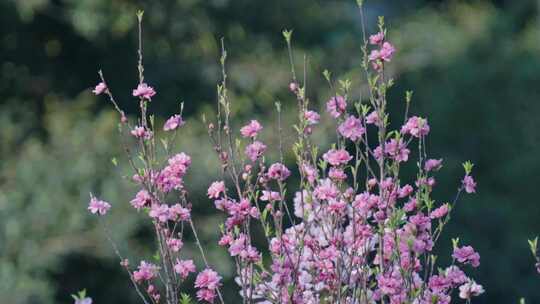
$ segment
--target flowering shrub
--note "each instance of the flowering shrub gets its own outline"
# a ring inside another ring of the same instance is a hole
[[[322,154],[311,136],[320,119],[306,95],[306,84],[298,79],[295,73],[290,31],[283,32],[287,44],[292,71],[289,88],[297,103],[298,119],[294,127],[296,138],[292,148],[297,168],[288,168],[283,160],[284,149],[281,139],[281,104],[277,104],[279,143],[279,162],[270,162],[264,154],[269,148],[259,136],[264,125],[253,119],[237,132],[231,125],[231,101],[227,93],[226,54],[224,48],[221,59],[223,79],[218,86],[217,118],[207,123],[209,136],[221,165],[221,174],[208,188],[207,195],[217,209],[226,215],[219,244],[227,249],[236,266],[236,280],[244,303],[408,303],[423,304],[450,303],[455,296],[469,302],[485,290],[465,273],[466,267],[479,267],[481,257],[471,246],[459,244],[459,239],[453,240],[452,265],[440,266],[433,250],[461,194],[476,192],[476,184],[471,174],[473,166],[469,161],[464,164],[465,174],[452,201],[439,203],[431,195],[436,184],[435,173],[442,168],[443,160],[428,157],[426,139],[431,129],[427,118],[408,115],[413,93],[407,92],[405,99],[406,110],[398,128],[394,129],[387,111],[387,92],[393,85],[384,68],[391,62],[396,50],[387,37],[384,20],[379,18],[379,33],[363,38],[363,68],[368,86],[368,96],[355,101],[351,97],[351,81],[345,80],[335,82],[328,71],[323,72],[332,92],[325,109],[335,123],[336,141]],[[181,110],[166,121],[161,131],[147,110],[156,94],[156,90],[145,82],[141,43],[139,43],[139,83],[132,94],[140,104],[140,115],[136,122],[131,122],[119,107],[101,72],[101,81],[92,92],[107,95],[120,116],[120,131],[130,134],[136,143],[137,151],[133,153],[127,143],[123,144],[134,173],[133,180],[141,188],[130,203],[136,211],[147,215],[153,226],[157,242],[158,258],[152,262],[142,260],[136,268],[114,248],[136,291],[144,303],[190,303],[190,297],[180,292],[180,284],[191,274],[195,275],[196,298],[202,302],[226,302],[220,291],[221,277],[209,264],[190,213],[191,207],[183,181],[192,163],[188,154],[171,152],[169,144],[184,123]],[[190,229],[205,265],[197,271],[193,261],[182,257],[183,237]],[[99,216],[105,215],[112,205],[91,195],[88,211]],[[258,225],[263,233],[267,247],[254,246],[254,229]],[[401,172],[405,166],[416,168],[416,179],[407,181]],[[292,173],[299,177],[298,185],[290,191]],[[157,160],[161,149],[168,156],[166,161]],[[140,32],[142,17],[141,11],[138,15]],[[288,195],[294,192],[291,204]]]

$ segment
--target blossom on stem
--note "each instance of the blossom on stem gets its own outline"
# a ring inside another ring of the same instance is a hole
[[[165,131],[170,131],[175,130],[179,127],[183,126],[185,123],[185,122],[179,114],[176,114],[172,116],[165,122],[163,129]]]
[[[241,128],[240,131],[241,135],[246,138],[255,138],[259,132],[263,129],[262,125],[256,120],[251,120],[250,123]]]
[[[156,93],[153,87],[149,86],[145,83],[140,83],[137,87],[137,88],[133,90],[132,95],[135,97],[140,97],[148,100],[151,101],[151,99]]]
[[[463,178],[463,179],[462,183],[466,192],[469,193],[476,193],[476,183],[472,177],[473,176],[467,175]]]
[[[93,93],[96,95],[99,95],[103,93],[107,90],[107,87],[105,83],[103,82],[101,82],[97,84],[92,92]]]
[[[131,133],[134,137],[139,138],[145,139],[147,140],[152,138],[153,134],[153,132],[141,126],[135,126],[131,132]]]
[[[471,246],[464,246],[460,248],[458,247],[457,246],[454,250],[452,257],[462,264],[470,264],[475,268],[479,266],[480,264],[480,255],[476,252],[474,250]]]
[[[340,134],[344,137],[349,139],[353,141],[360,139],[365,132],[365,128],[362,125],[361,120],[352,115],[351,114],[344,122],[339,125],[338,130]]]
[[[137,270],[133,272],[133,278],[136,282],[147,281],[151,280],[157,276],[159,269],[159,267],[151,263],[149,263],[145,261],[141,261],[139,266]]]
[[[429,133],[430,129],[427,119],[422,118],[420,117],[414,116],[409,118],[407,122],[402,126],[401,131],[402,134],[410,134],[410,135],[418,138],[424,136],[425,136]]]
[[[246,147],[245,152],[248,158],[253,162],[255,162],[258,158],[262,156],[266,150],[266,145],[259,141],[254,141],[254,142],[250,144]]]
[[[471,297],[480,295],[480,294],[484,293],[484,291],[483,287],[472,280],[470,282],[466,283],[459,287],[459,297],[467,300],[471,299]]]
[[[269,167],[267,175],[271,179],[282,181],[283,181],[289,177],[291,173],[290,172],[286,166],[280,163],[274,163]]]
[[[353,158],[346,150],[342,149],[336,150],[338,149],[331,149],[323,155],[323,159],[331,165],[334,166],[344,165],[346,164]]]
[[[346,101],[344,97],[339,95],[336,95],[329,99],[326,104],[326,110],[332,117],[337,118],[346,111],[346,107],[347,105]]]
[[[426,171],[435,171],[439,170],[442,166],[442,159],[429,159],[425,162],[424,169]]]
[[[174,271],[182,277],[182,279],[186,279],[189,274],[196,271],[196,268],[192,260],[182,260],[176,259],[176,262],[173,267],[174,267]]]
[[[215,199],[219,198],[219,197],[221,193],[225,193],[225,182],[223,181],[215,181],[217,182],[213,182],[208,189],[207,194],[209,198],[213,198]]]
[[[384,38],[384,33],[382,32],[378,32],[378,33],[371,35],[370,34],[369,40],[370,44],[375,45],[381,44],[383,42]]]
[[[88,210],[93,214],[101,215],[105,215],[111,207],[109,203],[99,199],[91,195],[91,198],[89,203]]]

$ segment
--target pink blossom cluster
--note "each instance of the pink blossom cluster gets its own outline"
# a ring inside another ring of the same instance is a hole
[[[312,135],[321,118],[311,107],[304,88],[293,73],[289,88],[296,100],[298,119],[293,129],[297,135],[291,150],[296,167],[291,166],[280,136],[279,160],[270,161],[265,154],[268,148],[261,139],[262,123],[252,119],[238,131],[231,127],[230,103],[224,79],[218,89],[219,111],[215,121],[208,125],[209,136],[220,163],[220,177],[209,185],[206,195],[224,215],[224,223],[219,228],[219,243],[234,261],[237,282],[244,303],[316,304],[320,303],[367,304],[449,304],[457,297],[468,301],[484,292],[484,288],[464,272],[480,265],[480,255],[470,246],[461,246],[458,239],[453,240],[452,265],[441,264],[434,251],[461,193],[476,193],[476,183],[471,174],[473,165],[469,162],[464,163],[465,174],[453,201],[439,200],[432,192],[437,185],[436,176],[444,160],[427,156],[426,142],[430,129],[427,118],[407,115],[395,130],[388,113],[386,92],[393,84],[385,75],[384,64],[390,62],[395,52],[394,46],[386,40],[386,31],[381,20],[378,32],[367,39],[374,49],[364,59],[370,95],[366,100],[350,100],[350,81],[340,81],[340,89],[325,72],[334,92],[325,105],[334,126],[331,131],[336,134],[336,141],[322,148]],[[147,303],[180,303],[180,287],[196,269],[194,261],[185,257],[184,234],[192,233],[205,266],[195,277],[196,299],[205,303],[225,302],[220,291],[222,277],[210,267],[195,228],[184,180],[191,166],[191,157],[184,153],[173,154],[168,148],[169,138],[184,122],[180,114],[173,115],[164,124],[162,141],[167,158],[159,163],[153,123],[148,121],[147,104],[157,92],[143,81],[142,56],[139,61],[140,81],[132,95],[139,98],[141,111],[137,126],[132,126],[115,101],[103,78],[93,91],[97,95],[106,93],[120,115],[120,130],[128,126],[127,132],[135,137],[136,155],[127,154],[138,190],[129,204],[151,222],[155,233],[158,259],[153,263],[142,260],[135,270],[118,254],[139,296]],[[91,195],[88,209],[92,214],[105,215],[112,205]],[[408,178],[400,172],[405,167],[416,169],[415,178]],[[254,231],[261,231],[265,238],[256,241]],[[289,46],[290,32],[284,32]],[[279,137],[283,127],[279,116]],[[278,116],[282,105],[277,104]]]

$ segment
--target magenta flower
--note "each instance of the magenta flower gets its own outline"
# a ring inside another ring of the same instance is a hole
[[[476,183],[472,177],[473,176],[467,175],[463,178],[463,179],[462,183],[467,193],[476,193]]]
[[[424,169],[426,171],[435,171],[439,170],[442,166],[442,159],[429,159],[425,162]]]
[[[279,192],[263,190],[260,199],[262,201],[268,201],[272,202],[273,201],[277,201],[281,200],[281,197]]]
[[[99,82],[92,91],[95,95],[99,95],[106,91],[107,89],[107,87],[105,83],[103,82]]]
[[[174,238],[170,238],[166,240],[166,242],[167,246],[174,252],[179,252],[183,246],[183,243],[181,239]]]
[[[323,159],[331,165],[334,166],[344,165],[346,164],[353,158],[346,150],[342,149],[337,150],[335,149],[331,149],[323,155]]]
[[[131,132],[132,135],[137,138],[142,138],[147,140],[152,138],[153,134],[153,132],[144,128],[145,127],[139,126],[135,126],[133,130]]]
[[[196,295],[198,300],[201,301],[205,301],[209,303],[213,303],[216,297],[216,293],[215,290],[207,289],[201,289],[197,291]]]
[[[147,207],[151,205],[152,199],[151,195],[145,190],[140,190],[136,195],[134,199],[130,201],[130,203],[135,209],[139,210],[144,207]]]
[[[135,97],[141,97],[150,101],[151,99],[156,93],[153,87],[149,86],[145,83],[140,83],[137,88],[133,90],[132,95]]]
[[[165,122],[163,129],[165,131],[170,131],[175,130],[179,127],[183,126],[185,123],[180,115],[177,114],[172,116]]]
[[[159,267],[153,264],[149,263],[145,261],[141,261],[140,265],[138,266],[138,270],[134,271],[133,274],[133,278],[136,282],[147,281],[151,280],[152,279],[157,276],[159,269]]]
[[[221,277],[214,270],[207,268],[198,274],[196,279],[195,282],[195,287],[198,288],[203,288],[213,290],[217,289],[221,284],[220,285]]]
[[[190,217],[190,209],[183,207],[179,204],[176,204],[169,207],[169,216],[170,216],[172,220],[176,220],[185,221],[189,219]]]
[[[469,300],[471,297],[480,295],[480,294],[484,293],[484,291],[483,287],[472,280],[467,283],[466,283],[459,287],[459,297],[463,299]]]
[[[251,120],[250,123],[241,128],[240,131],[241,135],[246,138],[255,138],[259,132],[263,129],[262,125],[256,120]]]
[[[395,139],[391,139],[390,141],[385,144],[385,154],[389,156],[393,159],[398,162],[404,162],[408,161],[408,156],[410,152],[410,150],[406,148],[406,144],[404,143],[402,139],[397,140]]]
[[[93,214],[101,215],[105,215],[111,207],[111,205],[110,204],[91,195],[91,198],[89,203],[88,210]]]
[[[176,259],[176,263],[174,266],[174,271],[182,277],[182,279],[186,279],[189,274],[196,271],[196,268],[192,260],[182,260]]]
[[[413,136],[418,138],[424,136],[425,136],[429,133],[430,129],[426,119],[415,116],[414,116],[410,118],[409,118],[405,125],[402,126],[401,131],[402,134],[409,134]]]
[[[455,248],[452,257],[458,261],[459,262],[465,264],[471,264],[471,265],[476,268],[480,265],[480,255],[476,252],[474,250],[471,246],[466,246],[459,248],[460,247]]]
[[[266,145],[259,141],[254,141],[254,142],[247,146],[245,150],[245,152],[248,158],[253,162],[255,162],[258,158],[262,156],[266,150]]]
[[[335,184],[329,179],[325,179],[321,181],[320,182],[320,183],[315,189],[313,193],[315,197],[321,200],[326,200],[335,199],[339,194],[339,190]]]
[[[445,216],[448,212],[449,210],[449,206],[448,204],[444,204],[438,208],[434,210],[430,213],[430,218],[435,219],[441,218]]]
[[[388,42],[384,42],[381,49],[379,53],[380,59],[387,62],[391,61],[391,59],[394,53],[395,53],[395,49],[393,45]]]
[[[363,128],[361,121],[361,120],[352,115],[351,114],[338,128],[339,133],[344,137],[349,139],[353,141],[360,139],[365,132],[365,128]]]
[[[219,198],[219,197],[221,193],[225,193],[225,182],[223,181],[215,181],[217,182],[213,182],[208,189],[207,194],[209,198],[213,198],[215,199]]]
[[[309,110],[305,112],[304,113],[304,117],[307,121],[309,126],[310,125],[314,125],[318,123],[319,123],[320,117],[320,116],[317,112]]]
[[[381,119],[380,119],[378,114],[376,111],[372,111],[371,113],[366,116],[366,123],[369,124],[373,124],[377,126],[381,126]]]
[[[383,42],[384,38],[384,34],[383,32],[379,32],[375,34],[374,34],[369,37],[369,40],[370,44],[375,45],[381,44]]]
[[[160,222],[164,223],[171,219],[171,216],[169,210],[169,206],[166,204],[161,204],[161,205],[156,203],[152,205],[150,210],[149,215],[151,218],[156,219]]]
[[[270,166],[270,167],[267,174],[270,179],[274,179],[276,180],[283,181],[289,177],[291,173],[290,172],[287,168],[287,167],[280,163],[275,163]]]
[[[346,111],[346,107],[347,105],[346,101],[343,96],[338,95],[334,96],[327,101],[326,106],[326,110],[332,117],[337,118]]]

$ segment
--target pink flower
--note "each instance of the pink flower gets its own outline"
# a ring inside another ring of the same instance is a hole
[[[338,96],[334,96],[329,100],[327,101],[326,105],[326,109],[327,111],[332,117],[337,118],[342,114],[345,112],[347,104],[343,96],[337,95]]]
[[[101,82],[95,86],[94,90],[91,91],[96,95],[99,95],[106,91],[107,89],[107,87],[105,83],[103,82]]]
[[[380,51],[379,56],[380,54],[380,59],[387,62],[391,61],[391,59],[394,53],[395,53],[395,49],[393,45],[388,42],[384,42]]]
[[[441,218],[447,214],[449,210],[449,205],[447,204],[443,204],[443,205],[436,209],[431,212],[430,217],[430,218],[435,219]]]
[[[466,175],[463,180],[462,182],[466,192],[469,193],[476,193],[476,183],[472,177],[473,176],[467,175]]]
[[[253,162],[255,162],[258,158],[262,156],[266,150],[267,147],[262,142],[258,141],[254,141],[254,142],[246,147],[245,152],[248,158]]]
[[[398,162],[405,162],[408,160],[408,156],[410,152],[410,150],[406,148],[406,144],[404,143],[402,139],[397,140],[395,139],[391,139],[390,141],[386,143],[385,148],[385,154],[389,156]]]
[[[93,301],[90,297],[86,297],[82,298],[83,297],[79,298],[75,299],[75,300],[74,304],[92,304],[93,302]]]
[[[133,279],[137,282],[150,280],[157,276],[158,270],[159,272],[159,267],[153,264],[149,263],[145,261],[141,261],[140,265],[138,266],[138,270],[133,272]]]
[[[325,179],[319,182],[321,183],[315,188],[314,193],[315,197],[321,200],[328,200],[337,198],[339,194],[339,190],[335,185],[330,179]]]
[[[179,204],[176,204],[169,207],[169,215],[171,218],[171,220],[177,220],[184,221],[189,219],[190,217],[190,209],[183,207]]]
[[[92,195],[91,196],[90,202],[88,208],[88,209],[92,214],[105,215],[111,207],[112,206],[108,203],[104,201],[100,200]]]
[[[213,290],[217,289],[220,285],[221,276],[219,276],[216,272],[211,269],[207,268],[198,274],[196,279],[195,282],[195,287],[198,288],[203,288]]]
[[[226,234],[222,236],[218,243],[221,246],[225,246],[230,245],[233,241],[233,237],[231,235],[227,234]]]
[[[442,159],[428,159],[425,163],[424,169],[427,171],[434,171],[439,170],[442,166]]]
[[[149,139],[152,138],[153,134],[152,131],[146,130],[144,127],[140,126],[135,126],[133,130],[132,129],[131,134],[137,138]]]
[[[400,188],[399,187],[398,193],[398,197],[400,198],[404,198],[410,195],[414,190],[410,185],[407,184]]]
[[[480,255],[476,252],[474,250],[471,246],[466,246],[459,248],[460,247],[455,248],[452,257],[458,261],[459,262],[465,264],[471,264],[471,265],[476,268],[480,265]]]
[[[375,45],[381,44],[383,42],[384,38],[384,34],[383,32],[379,32],[376,34],[374,34],[369,37],[369,40],[370,44]]]
[[[366,116],[366,123],[369,124],[373,124],[377,126],[381,126],[381,121],[377,112],[376,111],[372,111],[371,113]]]
[[[171,216],[169,210],[169,206],[166,204],[161,204],[161,205],[156,203],[152,205],[149,214],[150,217],[156,219],[160,222],[164,223],[171,219]]]
[[[329,163],[330,165],[335,166],[344,165],[348,163],[352,158],[346,150],[342,149],[338,150],[334,149],[331,149],[323,155],[323,159]]]
[[[139,210],[144,207],[150,206],[152,199],[151,195],[145,190],[140,190],[136,195],[134,199],[130,201],[130,203],[135,209]]]
[[[262,196],[260,198],[261,201],[268,201],[272,202],[273,201],[277,201],[281,200],[281,197],[279,192],[263,190],[262,192]]]
[[[329,170],[329,174],[328,175],[331,179],[336,180],[342,181],[346,179],[347,177],[346,173],[341,169],[339,168],[333,167]]]
[[[459,297],[463,299],[469,300],[471,297],[480,295],[480,294],[484,293],[484,290],[482,286],[471,280],[467,283],[466,283],[459,287]]]
[[[314,125],[318,123],[319,123],[320,117],[320,116],[317,112],[309,110],[304,113],[304,117],[307,121],[309,126],[310,125]]]
[[[215,199],[219,198],[219,197],[221,193],[225,193],[225,182],[223,181],[215,181],[217,182],[213,182],[208,189],[207,193],[209,198],[213,198]]]
[[[174,238],[170,238],[166,240],[166,242],[167,246],[174,252],[179,252],[183,246],[183,243],[181,239]]]
[[[163,131],[168,131],[175,130],[179,127],[185,124],[185,123],[180,115],[177,114],[172,116],[165,122],[163,129],[165,130]]]
[[[402,134],[409,134],[413,136],[418,138],[424,136],[425,136],[429,133],[430,129],[429,124],[428,126],[427,120],[416,116],[412,116],[414,117],[409,118],[405,125],[402,126],[401,131]]]
[[[328,210],[330,213],[334,213],[341,214],[343,213],[346,207],[346,203],[342,200],[330,200],[329,204],[328,205]]]
[[[241,128],[240,131],[241,135],[246,138],[250,137],[251,138],[255,138],[259,132],[263,129],[262,125],[256,120],[251,120],[250,123]]]
[[[378,61],[376,60],[380,59],[380,51],[378,50],[372,50],[370,53],[369,57],[368,55],[368,60],[371,61]]]
[[[205,301],[209,303],[213,303],[216,297],[216,294],[215,290],[207,289],[201,289],[197,291],[196,295],[199,301]]]
[[[189,273],[197,271],[194,264],[192,260],[182,260],[176,259],[176,263],[174,266],[174,271],[182,277],[182,279],[186,279],[189,274]]]
[[[365,133],[365,129],[362,126],[361,120],[352,115],[351,114],[338,128],[339,133],[344,137],[354,141],[361,138],[361,136]]]
[[[276,180],[283,181],[289,177],[291,173],[290,172],[287,168],[287,167],[280,163],[275,163],[270,166],[270,167],[267,174],[270,179],[274,179]]]
[[[149,86],[145,83],[140,83],[137,88],[133,90],[132,95],[135,97],[141,97],[148,100],[152,100],[151,99],[156,93],[153,87]]]

